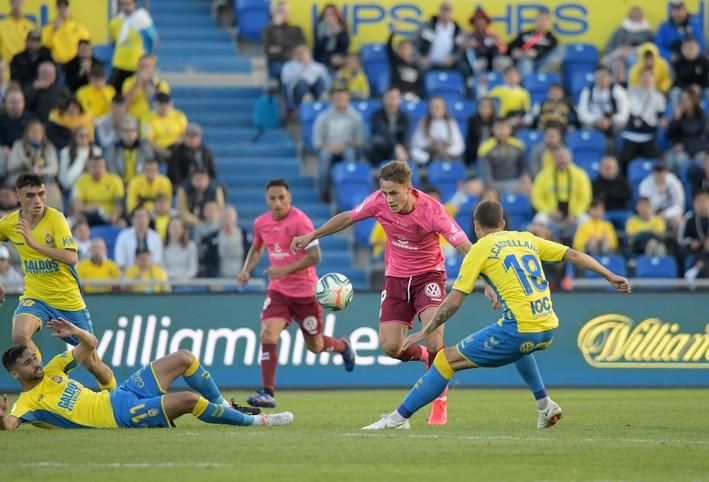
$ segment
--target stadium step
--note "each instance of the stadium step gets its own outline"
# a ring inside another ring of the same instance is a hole
[[[260,133],[256,129],[248,128],[220,128],[214,127],[203,133],[203,137],[207,145],[211,146],[220,143],[252,143],[258,134],[258,143],[281,144],[294,145],[292,140],[283,130],[271,130]]]
[[[184,113],[192,120],[199,123],[204,127],[222,127],[228,125],[243,127],[248,127],[252,126],[252,117],[251,112],[227,112],[201,113],[192,114],[187,108]]]
[[[242,158],[247,157],[284,157],[295,156],[295,149],[292,143],[285,143],[281,145],[252,143],[231,143],[229,144],[215,144],[212,148],[215,155],[219,158],[238,157]]]
[[[217,29],[194,29],[189,32],[190,38],[198,41],[231,42],[231,38],[227,32]],[[160,29],[159,33],[160,41],[169,44],[175,41],[185,41],[185,34],[184,29],[165,27]]]
[[[172,89],[172,93],[176,98],[181,97],[199,98],[226,99],[238,98],[245,99],[250,99],[255,102],[256,98],[261,94],[263,90],[259,88],[244,88],[222,87],[185,86],[177,86]]]
[[[193,57],[186,59],[181,56],[177,56],[173,55],[167,56],[160,55],[159,59],[160,69],[169,72],[182,72],[186,71],[199,72],[232,73],[247,73],[251,72],[251,63],[250,59],[242,57],[225,57],[221,56],[211,57]]]

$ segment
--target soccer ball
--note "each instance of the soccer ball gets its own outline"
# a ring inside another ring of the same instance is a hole
[[[324,308],[334,311],[338,311],[343,309],[349,305],[353,298],[353,287],[349,279],[341,273],[332,272],[324,275],[319,279],[315,286],[315,295],[319,304]]]

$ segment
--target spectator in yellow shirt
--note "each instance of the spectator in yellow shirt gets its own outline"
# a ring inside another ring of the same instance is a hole
[[[34,22],[26,18],[22,12],[23,0],[10,0],[10,12],[4,19],[0,20],[0,57],[7,62],[10,62],[14,56],[24,50],[26,45],[26,41],[29,33],[35,30],[36,26]]]
[[[348,90],[353,100],[367,100],[370,96],[370,91],[368,79],[362,68],[360,57],[357,53],[348,53],[343,67],[337,72],[334,84],[336,88],[343,88]]]
[[[51,24],[44,27],[42,31],[42,44],[51,51],[54,62],[62,66],[66,64],[74,58],[78,52],[78,44],[80,40],[90,40],[90,35],[88,29],[82,24],[75,21],[72,17],[69,5],[69,0],[56,0],[57,17]]]
[[[142,281],[146,284],[136,284],[128,287],[127,291],[135,293],[162,293],[170,291],[170,287],[167,283],[168,277],[163,268],[153,263],[150,252],[145,244],[139,244],[136,250],[135,264],[127,269],[125,273],[125,279],[129,281]]]
[[[114,86],[117,92],[121,92],[122,86],[125,80],[135,73],[141,56],[152,53],[157,43],[157,34],[151,16],[145,8],[137,8],[136,0],[118,0],[119,13],[111,21],[109,25],[110,38],[114,44],[114,54],[112,62],[113,70],[110,83]]]
[[[616,252],[618,248],[618,241],[614,226],[610,222],[603,219],[605,211],[603,200],[594,200],[591,204],[589,211],[590,218],[580,224],[575,234],[573,242],[573,248],[578,251],[584,252],[593,255],[597,255],[608,254]]]
[[[649,198],[645,197],[639,197],[636,204],[636,214],[627,219],[625,229],[628,240],[628,244],[634,254],[654,256],[663,256],[667,254],[667,249],[665,244],[666,224],[663,216],[653,214],[652,206]]]
[[[172,185],[169,179],[159,172],[159,164],[157,160],[153,158],[146,161],[143,168],[143,174],[137,176],[132,179],[128,185],[127,204],[128,213],[132,214],[137,207],[144,207],[149,211],[153,210],[153,204],[156,198],[162,194],[172,199]]]
[[[149,113],[142,119],[143,133],[143,138],[153,143],[155,149],[161,159],[166,160],[170,153],[169,148],[178,142],[181,141],[187,126],[187,118],[183,112],[173,107],[173,103],[169,94],[159,92],[156,97],[155,111]]]
[[[151,111],[151,105],[156,96],[159,92],[170,94],[170,88],[168,83],[158,78],[155,72],[155,65],[156,61],[155,57],[149,56],[144,56],[139,61],[136,74],[126,79],[122,87],[122,93],[124,94],[130,115],[137,119],[141,119]]]
[[[520,85],[521,79],[520,73],[516,67],[511,66],[504,70],[504,84],[493,88],[488,94],[488,96],[499,99],[500,104],[498,111],[499,117],[506,119],[512,117],[512,121],[515,126],[522,123],[523,118],[531,109],[531,98],[529,92]]]
[[[89,79],[89,84],[82,87],[77,91],[76,96],[84,111],[94,119],[107,115],[111,112],[112,105],[112,101],[116,93],[114,88],[106,83],[105,68],[100,64],[94,64],[91,68]]]
[[[120,177],[107,171],[106,161],[100,148],[94,147],[89,157],[88,172],[81,175],[74,186],[72,193],[73,207],[74,214],[83,214],[90,225],[110,224],[118,226],[123,214],[123,204],[125,193],[123,183]]]
[[[74,97],[66,97],[60,99],[57,107],[51,110],[49,114],[49,124],[47,128],[47,135],[54,145],[60,150],[70,144],[74,132],[80,128],[84,128],[88,131],[92,142],[94,137],[94,126],[92,116],[85,112],[78,100]]]
[[[90,257],[79,262],[76,269],[79,277],[82,282],[82,287],[86,293],[108,293],[114,290],[114,286],[98,285],[94,285],[89,281],[106,281],[115,280],[117,285],[120,279],[121,273],[119,268],[115,262],[107,258],[107,248],[105,242],[102,238],[95,238],[91,241],[90,252]]]

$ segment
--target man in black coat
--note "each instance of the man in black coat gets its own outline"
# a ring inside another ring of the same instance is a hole
[[[209,175],[210,180],[214,180],[217,176],[213,155],[210,149],[202,143],[202,130],[200,125],[196,123],[190,122],[187,127],[185,133],[184,140],[172,148],[170,156],[167,161],[168,167],[167,175],[174,186],[178,186],[184,183],[194,170],[205,170]]]
[[[49,50],[42,46],[40,32],[36,31],[31,31],[27,37],[26,49],[16,55],[12,58],[10,66],[11,70],[11,79],[19,83],[23,89],[28,87],[36,80],[38,73],[39,65],[44,62],[52,62],[51,54]]]
[[[383,161],[393,160],[408,161],[409,157],[408,147],[409,143],[410,121],[408,115],[400,110],[401,98],[401,92],[395,87],[390,87],[383,97],[383,108],[372,113],[371,120],[371,137],[370,160],[372,164],[376,165]]]
[[[618,162],[616,158],[610,155],[604,157],[600,163],[599,176],[592,184],[593,198],[602,200],[607,211],[620,210],[627,210],[631,197],[631,188],[628,181],[620,174]]]
[[[88,84],[90,72],[93,66],[102,64],[97,58],[93,56],[93,49],[90,42],[86,40],[80,40],[79,43],[77,56],[67,63],[64,67],[65,79],[67,88],[72,92],[76,92],[81,87]]]

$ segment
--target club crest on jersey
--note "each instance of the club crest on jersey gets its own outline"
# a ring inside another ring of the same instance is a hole
[[[441,297],[441,291],[440,286],[436,283],[428,283],[425,287],[425,293],[427,297],[434,299],[440,299]]]
[[[309,316],[304,318],[302,325],[303,330],[312,335],[317,334],[318,324],[316,316]]]
[[[56,383],[61,384],[63,381],[62,377],[58,376],[52,376],[51,379]]]
[[[52,235],[48,232],[46,232],[45,235],[45,241],[46,245],[51,246],[55,245],[54,244],[54,239]]]

